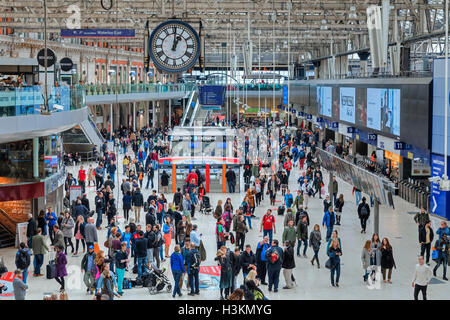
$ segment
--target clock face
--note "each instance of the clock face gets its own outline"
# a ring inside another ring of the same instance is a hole
[[[150,38],[150,55],[155,65],[160,69],[167,72],[182,72],[194,66],[198,58],[200,49],[200,42],[197,32],[188,24],[182,21],[176,20],[170,20],[161,24],[154,29]]]

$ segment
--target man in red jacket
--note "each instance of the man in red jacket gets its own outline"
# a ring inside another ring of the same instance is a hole
[[[198,184],[198,176],[195,172],[195,171],[192,170],[187,177],[186,182],[189,185],[193,179],[194,181],[195,186],[199,185]]]
[[[78,179],[79,185],[80,185],[82,189],[82,193],[85,193],[85,187],[86,175],[86,171],[85,171],[83,166],[81,164],[78,174]]]

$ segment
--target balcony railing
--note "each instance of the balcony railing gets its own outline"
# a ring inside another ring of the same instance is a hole
[[[106,95],[119,94],[142,93],[155,93],[178,92],[187,92],[191,91],[195,89],[196,85],[192,83],[176,83],[174,84],[104,84],[86,85],[84,86],[86,95]]]
[[[28,86],[26,87],[0,87],[0,117],[20,116],[27,115],[40,114],[40,110],[44,104],[44,86]],[[48,86],[48,111],[55,112],[67,111],[79,109],[85,107],[85,93],[83,89],[78,86],[71,87],[63,85],[61,86]]]

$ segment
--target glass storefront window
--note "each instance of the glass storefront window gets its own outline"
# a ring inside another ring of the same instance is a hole
[[[42,137],[39,138],[39,174],[41,178],[46,178],[57,172],[61,169],[63,165],[63,161],[62,142],[61,136],[55,135],[50,136]]]
[[[33,180],[33,160],[32,156],[33,152],[33,144],[31,139],[8,143],[0,144],[0,177],[1,184],[7,183],[24,182]]]

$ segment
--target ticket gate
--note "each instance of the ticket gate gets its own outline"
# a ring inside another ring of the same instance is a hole
[[[162,192],[162,187],[160,179],[162,172],[165,171],[169,176],[169,186],[168,184],[169,193],[175,193],[179,187],[182,192],[187,185],[186,179],[189,173],[198,169],[203,177],[202,181],[207,193],[222,193],[229,192],[227,183],[226,182],[226,172],[231,167],[236,176],[236,184],[235,189],[238,193],[240,189],[240,167],[236,164],[229,165],[223,164],[160,164],[158,170],[159,179],[158,180],[158,192]]]

